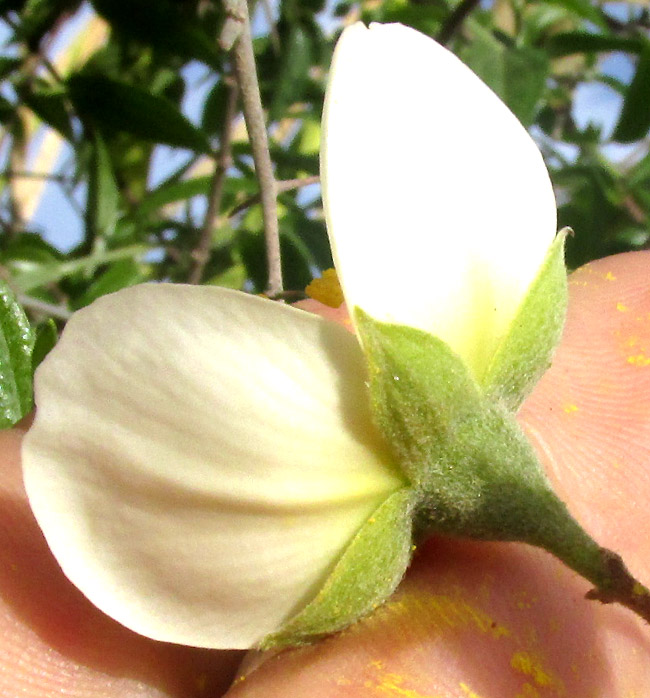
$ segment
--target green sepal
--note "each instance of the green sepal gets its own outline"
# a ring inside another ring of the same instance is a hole
[[[514,418],[501,403],[485,395],[461,359],[439,338],[414,328],[377,322],[356,307],[355,320],[369,364],[371,405],[376,423],[392,449],[397,462],[412,483],[415,490],[418,525],[426,530],[476,538],[518,540],[541,544],[538,532],[542,512],[555,507],[557,501],[533,450]]]
[[[565,319],[568,300],[567,277],[564,261],[564,244],[567,232],[567,228],[557,235],[536,278],[530,287],[506,335],[499,345],[489,365],[482,384],[486,393],[503,401],[507,408],[514,411],[520,406],[544,372],[549,368],[554,351],[560,339]]]
[[[394,590],[400,581],[410,560],[412,549],[412,493],[410,488],[402,488],[391,494],[365,522],[347,547],[317,595],[299,614],[289,621],[277,632],[266,637],[261,644],[262,649],[300,645],[345,628],[380,605]]]
[[[16,423],[31,410],[33,402],[33,378],[31,357],[34,341],[34,335],[27,317],[12,291],[4,281],[0,280],[0,429],[8,428]]]
[[[566,506],[553,492],[533,449],[504,400],[485,393],[474,380],[462,360],[439,338],[414,328],[378,322],[356,307],[355,323],[369,366],[371,407],[376,424],[392,448],[395,460],[412,483],[409,493],[415,540],[433,533],[480,539],[524,542],[547,549],[596,586],[587,596],[605,603],[617,601],[650,622],[650,591],[633,578],[618,555],[595,542],[570,515]]]

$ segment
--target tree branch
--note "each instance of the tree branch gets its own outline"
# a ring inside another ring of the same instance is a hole
[[[445,45],[449,42],[452,37],[458,30],[466,18],[479,4],[481,0],[462,0],[454,9],[444,23],[436,39],[440,44]]]
[[[302,178],[283,180],[276,182],[276,190],[278,194],[282,193],[313,184],[318,184],[321,178],[317,175]],[[246,199],[235,207],[228,213],[228,217],[231,218],[255,204],[260,202],[261,197],[259,193]]]
[[[229,90],[220,139],[218,156],[215,163],[215,168],[211,183],[207,201],[207,208],[199,236],[198,244],[192,253],[193,263],[187,281],[192,284],[200,284],[205,267],[209,259],[212,242],[212,236],[216,221],[220,211],[227,171],[231,163],[231,145],[233,120],[235,116],[238,93],[237,84],[233,82]]]
[[[268,280],[267,293],[272,297],[277,296],[283,289],[278,222],[277,217],[277,196],[275,179],[268,145],[268,141],[256,70],[247,4],[245,0],[224,0],[228,16],[219,41],[223,48],[228,48],[228,44],[236,34],[235,25],[239,28],[233,48],[234,67],[241,94],[243,111],[252,151],[256,174],[260,188],[268,271]]]
[[[66,321],[72,316],[72,312],[65,307],[56,305],[22,294],[17,294],[17,299],[23,307],[38,313],[51,317]]]

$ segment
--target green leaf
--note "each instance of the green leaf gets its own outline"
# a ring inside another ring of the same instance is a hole
[[[269,120],[274,121],[283,116],[287,108],[297,100],[304,96],[304,87],[309,78],[309,68],[311,64],[311,43],[310,38],[306,31],[298,24],[292,24],[287,42],[283,49],[283,54],[279,73],[274,83],[273,98],[269,114]]]
[[[517,409],[549,366],[556,346],[560,339],[568,302],[567,280],[564,262],[564,242],[567,234],[564,230],[555,239],[540,271],[523,300],[507,334],[500,344],[482,382],[485,391],[503,401],[512,412]]]
[[[27,91],[21,95],[24,102],[42,121],[56,129],[65,139],[72,140],[73,134],[67,109],[65,104],[66,94],[61,88],[44,88],[32,91]]]
[[[93,131],[93,148],[90,163],[90,174],[88,182],[88,194],[86,212],[86,225],[91,238],[108,236],[114,231],[119,212],[120,195],[114,175],[110,156],[106,144],[98,130]]]
[[[21,59],[8,56],[0,56],[0,78],[4,78],[8,76],[11,72],[18,68],[21,64]]]
[[[55,345],[58,339],[58,334],[56,324],[53,319],[48,319],[37,326],[34,346],[32,354],[32,371],[34,372],[49,352]]]
[[[198,59],[220,71],[220,53],[217,49],[216,42],[211,41],[198,18],[192,16],[183,3],[166,0],[129,0],[129,2],[115,2],[115,0],[91,0],[97,12],[109,21],[112,26],[139,43],[147,43],[166,53],[170,53],[188,59]]]
[[[411,502],[412,494],[409,488],[402,488],[388,497],[362,526],[345,551],[313,601],[279,631],[262,641],[262,649],[302,644],[345,628],[380,605],[394,590],[400,581],[410,560],[412,549]]]
[[[597,34],[580,31],[573,31],[553,35],[546,43],[545,47],[551,56],[558,57],[579,53],[619,51],[633,53],[639,53],[643,47],[643,42],[637,38],[630,38],[605,34]]]
[[[32,385],[32,350],[34,343],[34,336],[28,320],[11,289],[0,278],[0,428],[7,428],[15,424],[31,410],[33,398]]]
[[[538,104],[544,92],[549,69],[548,59],[542,51],[529,47],[507,47],[490,32],[474,24],[472,30],[475,39],[468,44],[462,55],[464,62],[489,86],[493,89],[510,108],[525,126],[533,122]]]
[[[650,42],[646,42],[640,55],[635,74],[628,88],[620,117],[614,131],[613,139],[620,142],[631,142],[643,138],[650,127]]]
[[[592,23],[607,30],[607,23],[604,18],[601,10],[595,6],[592,0],[547,0],[547,4],[556,4],[564,10],[568,10]]]
[[[208,175],[189,179],[165,183],[156,189],[148,193],[139,205],[135,213],[137,217],[146,216],[157,211],[164,206],[179,201],[184,201],[200,195],[207,195],[212,177],[213,176]]]
[[[205,100],[202,112],[201,124],[204,131],[211,136],[218,136],[222,131],[227,110],[227,105],[230,98],[231,87],[227,85],[225,80],[221,79],[212,87]]]
[[[131,245],[113,250],[99,252],[83,257],[62,262],[44,264],[24,272],[16,273],[13,278],[13,282],[16,288],[22,292],[27,293],[40,286],[58,281],[73,274],[81,272],[92,275],[98,266],[121,259],[139,257],[150,251],[150,247],[145,245]]]
[[[207,153],[211,152],[211,146],[205,134],[194,126],[180,111],[174,103],[163,97],[151,94],[144,89],[100,75],[90,75],[79,73],[70,77],[67,83],[72,101],[82,117],[101,126],[105,130],[129,133],[148,142],[163,143],[173,146]]]
[[[88,305],[98,298],[109,293],[146,281],[150,275],[147,266],[136,262],[132,257],[116,262],[108,267],[93,283],[89,285],[79,297],[74,299],[73,308],[77,309]]]

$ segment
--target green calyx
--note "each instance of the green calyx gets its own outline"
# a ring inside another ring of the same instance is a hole
[[[392,593],[400,581],[410,560],[412,548],[412,515],[411,494],[408,488],[401,488],[390,495],[367,520],[354,537],[341,557],[335,565],[315,598],[296,616],[287,622],[280,631],[265,638],[261,644],[262,649],[299,645],[345,628],[377,607]]]
[[[541,376],[550,366],[553,353],[560,339],[564,323],[568,299],[567,281],[564,260],[564,243],[569,229],[563,229],[556,237],[551,246],[536,278],[531,285],[514,318],[507,334],[501,341],[488,366],[486,374],[482,381],[483,388],[488,395],[499,400],[510,410],[516,410],[530,392]]]
[[[588,598],[624,604],[650,622],[650,593],[631,576],[619,556],[599,546],[571,516],[563,502],[554,494],[536,455],[515,418],[515,411],[547,368],[562,330],[567,304],[567,286],[563,255],[564,233],[559,234],[480,383],[456,353],[444,341],[419,329],[376,321],[359,308],[354,309],[355,324],[368,362],[369,390],[374,420],[409,484],[391,494],[358,531],[315,596],[291,621],[260,644],[263,649],[301,644],[345,628],[381,604],[400,582],[412,554],[412,541],[434,533],[485,540],[520,541],[547,549],[595,585]]]

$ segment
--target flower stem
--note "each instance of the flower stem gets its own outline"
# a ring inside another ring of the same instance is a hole
[[[508,497],[492,497],[488,494],[489,504],[474,512],[474,516],[462,523],[457,519],[451,518],[444,522],[439,521],[439,508],[426,505],[420,507],[416,519],[416,529],[422,534],[440,533],[485,540],[498,540],[512,542],[523,542],[547,550],[595,586],[586,594],[586,598],[599,601],[604,604],[619,603],[650,623],[650,591],[632,575],[619,555],[595,542],[572,516],[563,502],[548,487],[534,488],[510,492]]]
[[[624,563],[620,555],[596,543],[571,516],[563,503],[552,494],[551,508],[555,510],[551,515],[556,524],[546,528],[544,538],[534,543],[552,553],[571,568],[593,584],[594,588],[586,594],[586,598],[599,601],[604,604],[618,603],[628,608],[650,624],[650,591],[633,576]]]

